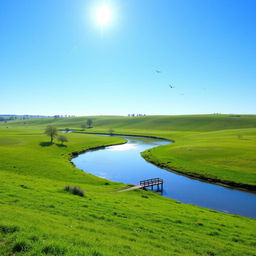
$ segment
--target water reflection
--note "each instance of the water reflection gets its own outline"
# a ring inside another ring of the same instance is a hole
[[[110,151],[121,151],[134,150],[138,150],[138,146],[134,144],[132,144],[128,143],[130,144],[116,145],[118,146],[108,147],[107,150]]]

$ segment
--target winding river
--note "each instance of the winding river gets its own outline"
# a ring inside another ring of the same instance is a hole
[[[106,147],[105,149],[93,150],[80,155],[72,160],[75,165],[86,172],[110,180],[130,184],[137,184],[142,180],[152,178],[162,178],[164,181],[164,187],[163,196],[169,197],[177,200],[183,203],[188,203],[220,211],[249,217],[256,218],[256,194],[228,188],[208,183],[193,179],[174,173],[167,171],[147,162],[141,157],[140,153],[145,150],[154,147],[171,143],[168,141],[141,137],[125,136],[118,136],[127,139],[127,144]]]

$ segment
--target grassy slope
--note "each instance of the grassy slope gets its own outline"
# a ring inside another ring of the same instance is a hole
[[[92,117],[94,128],[86,131],[95,132],[108,132],[109,128],[113,128],[116,133],[151,135],[158,136],[177,141],[176,143],[147,151],[143,155],[147,160],[164,167],[168,169],[172,169],[193,176],[208,179],[255,190],[256,186],[256,115],[243,115],[239,117],[230,115],[196,115],[194,116],[157,116],[135,117],[136,118],[112,116]],[[59,127],[65,128],[66,127],[79,129],[82,124],[86,123],[87,117],[75,117],[77,118],[45,119],[35,119],[23,121],[16,121],[8,123],[9,127],[20,125],[22,127],[33,126],[38,129],[50,123]]]
[[[150,161],[154,162],[155,164],[187,174],[192,176],[221,182],[235,186],[256,190],[256,134],[256,129],[250,128],[252,129],[242,129],[215,131],[196,134],[188,134],[182,138],[179,138],[176,143],[169,145],[151,149],[143,153],[143,157]]]
[[[24,127],[29,126],[29,127],[33,126],[52,124],[61,127],[80,128],[81,124],[85,124],[87,119],[90,118],[93,120],[93,125],[97,128],[135,129],[144,130],[153,130],[168,131],[172,130],[177,131],[210,131],[228,129],[256,128],[256,115],[243,115],[239,117],[233,117],[229,115],[191,115],[187,116],[156,116],[134,117],[112,116],[101,116],[83,117],[61,118],[57,119],[51,118],[46,118],[12,121],[3,125],[5,126],[20,125]]]
[[[0,255],[87,255],[91,256],[138,255],[254,255],[255,244],[255,220],[251,219],[222,213],[190,205],[182,204],[170,199],[159,196],[150,192],[136,191],[125,193],[114,193],[124,185],[110,182],[107,186],[104,180],[85,173],[73,167],[68,161],[70,153],[76,151],[105,144],[119,143],[123,141],[117,138],[92,136],[81,134],[68,134],[70,141],[67,147],[59,147],[55,145],[43,147],[39,145],[47,139],[40,132],[34,129],[23,129],[5,128],[0,130],[0,174],[1,178],[0,195]],[[73,185],[79,185],[87,192],[84,198],[72,195],[62,190],[66,184]]]

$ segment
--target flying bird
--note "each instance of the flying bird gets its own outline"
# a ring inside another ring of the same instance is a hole
[[[155,69],[156,73],[160,74],[162,72],[160,70],[156,70]]]
[[[169,86],[171,89],[174,88],[176,88],[170,84],[169,85]]]

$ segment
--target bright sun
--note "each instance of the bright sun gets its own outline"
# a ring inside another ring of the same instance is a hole
[[[113,10],[111,6],[105,3],[103,3],[101,4],[95,8],[94,13],[94,18],[98,26],[99,25],[101,27],[105,27],[110,25],[113,19]]]

